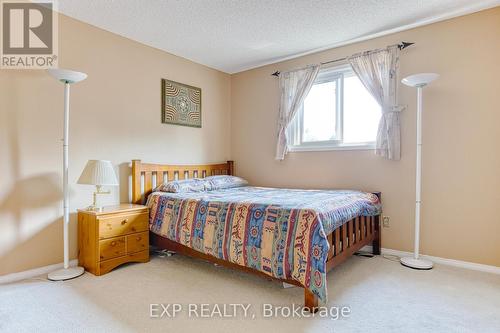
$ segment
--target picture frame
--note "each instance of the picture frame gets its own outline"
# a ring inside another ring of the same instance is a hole
[[[166,79],[161,79],[162,103],[162,108],[161,112],[162,118],[162,123],[191,127],[202,128],[202,116],[201,118],[202,101],[201,88]]]

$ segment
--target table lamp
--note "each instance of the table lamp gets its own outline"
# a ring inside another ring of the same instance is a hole
[[[101,186],[115,186],[119,185],[112,165],[110,161],[104,160],[89,160],[86,165],[81,175],[78,180],[77,184],[81,184],[96,185],[96,190],[93,194],[93,202],[91,206],[87,207],[87,210],[101,211],[101,207],[96,204],[97,195],[102,194],[110,194],[110,191],[103,191]]]

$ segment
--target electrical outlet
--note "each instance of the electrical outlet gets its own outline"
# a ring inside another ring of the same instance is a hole
[[[385,228],[389,228],[390,226],[390,217],[388,216],[383,216],[383,227]]]

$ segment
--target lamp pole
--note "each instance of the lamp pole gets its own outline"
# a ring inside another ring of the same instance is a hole
[[[417,119],[416,142],[416,190],[415,213],[415,230],[414,253],[414,259],[418,259],[419,257],[420,226],[421,196],[421,181],[422,159],[421,155],[422,153],[422,102],[423,104],[422,95],[422,86],[417,86]]]
[[[69,269],[69,188],[68,183],[69,155],[69,110],[70,88],[70,83],[66,81],[65,83],[64,106],[64,119],[63,142],[63,212],[63,226],[64,248],[64,269]]]

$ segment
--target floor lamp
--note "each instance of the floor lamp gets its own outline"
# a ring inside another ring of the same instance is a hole
[[[80,276],[84,273],[83,267],[69,267],[69,199],[68,176],[68,168],[69,126],[69,109],[70,87],[71,84],[79,82],[87,78],[87,74],[70,70],[60,69],[49,69],[48,73],[59,81],[65,84],[64,103],[64,119],[63,142],[63,218],[64,252],[64,268],[50,273],[48,275],[48,279],[54,281],[66,280]]]
[[[405,77],[402,81],[402,83],[408,86],[417,88],[417,123],[416,146],[416,186],[415,219],[415,231],[414,252],[413,257],[402,257],[400,260],[401,264],[408,267],[416,269],[427,270],[433,267],[432,261],[419,258],[420,221],[421,197],[421,169],[422,165],[421,161],[422,143],[422,106],[423,102],[422,95],[422,89],[430,83],[438,78],[440,75],[433,73],[421,73]]]

